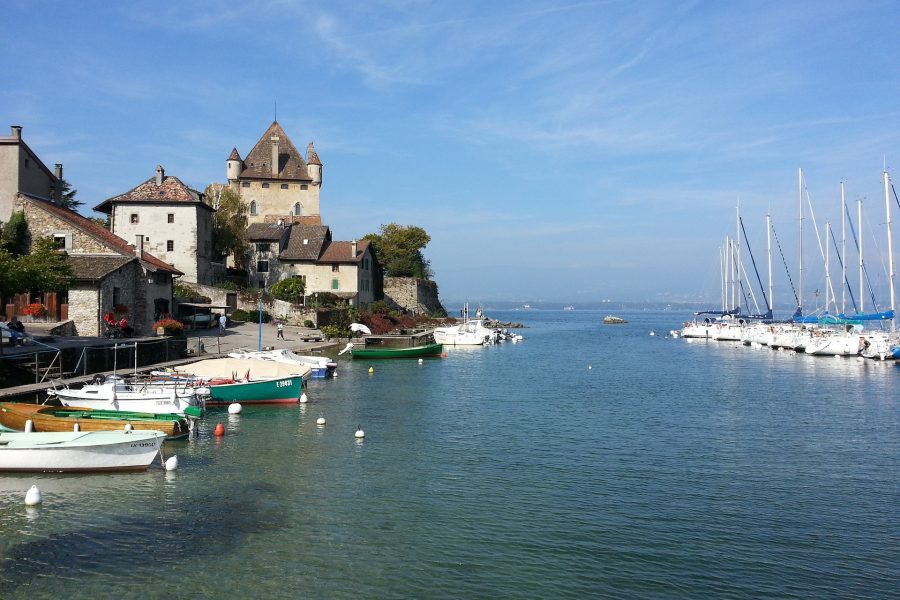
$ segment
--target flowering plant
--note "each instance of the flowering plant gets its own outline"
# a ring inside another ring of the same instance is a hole
[[[46,315],[46,309],[43,304],[37,303],[33,303],[28,305],[23,309],[23,314],[31,316],[36,318]]]
[[[161,327],[165,330],[166,335],[175,336],[179,336],[183,335],[184,327],[182,323],[172,318],[164,318],[157,321],[153,324],[153,330],[155,331]]]

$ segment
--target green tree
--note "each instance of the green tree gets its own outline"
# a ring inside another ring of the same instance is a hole
[[[16,259],[8,252],[4,248],[0,247],[0,301],[19,291],[19,273],[16,267]]]
[[[204,201],[214,208],[212,240],[214,254],[220,257],[234,256],[235,265],[242,266],[246,263],[246,250],[247,206],[241,199],[238,193],[230,188],[215,184],[207,186],[204,192]]]
[[[406,226],[395,223],[380,226],[379,233],[366,235],[363,239],[369,240],[373,244],[377,258],[384,269],[387,275],[397,277],[413,277],[425,279],[429,279],[432,275],[429,261],[423,257],[423,249],[430,241],[430,237],[423,228],[416,226]]]
[[[82,201],[76,199],[77,190],[73,188],[69,182],[62,178],[61,183],[61,197],[59,205],[70,210],[76,211],[83,205]]]
[[[31,252],[17,259],[15,267],[19,272],[18,291],[21,292],[30,290],[39,291],[55,291],[65,289],[70,283],[72,276],[72,270],[65,257],[56,252],[52,238],[44,237],[36,240],[32,243]]]
[[[303,299],[305,291],[305,285],[302,279],[293,277],[278,282],[270,288],[272,295],[277,299],[294,303],[298,303]]]
[[[0,248],[4,249],[15,257],[26,254],[28,250],[27,245],[27,233],[28,227],[24,211],[18,211],[12,213],[9,220],[4,226],[0,238]]]

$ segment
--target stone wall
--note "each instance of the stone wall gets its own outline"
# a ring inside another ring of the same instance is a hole
[[[447,314],[439,300],[437,283],[429,280],[410,278],[384,277],[384,291],[385,301],[395,309],[400,309],[420,315]]]

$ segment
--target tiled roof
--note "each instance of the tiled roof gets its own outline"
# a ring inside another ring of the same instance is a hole
[[[227,160],[235,160],[240,161],[242,160],[236,148],[233,148]]]
[[[42,198],[21,192],[21,195],[33,200],[35,205],[100,241],[112,250],[124,256],[136,256],[135,248],[123,239],[115,235],[111,231],[73,211],[56,205]],[[183,273],[171,265],[144,251],[142,261],[152,270],[160,270],[183,276]]]
[[[106,200],[93,209],[96,211],[107,213],[111,212],[113,203],[198,203],[208,207],[201,199],[202,194],[186,185],[174,176],[164,176],[161,185],[157,185],[155,176],[151,178],[127,192],[113,197]]]
[[[311,181],[305,161],[277,121],[272,123],[243,161],[244,168],[239,177],[242,178],[273,179]],[[272,160],[272,144],[271,137],[278,136],[279,161],[277,175],[273,175],[271,166]]]
[[[330,241],[330,229],[326,226],[309,226],[293,225],[291,231],[287,246],[279,255],[279,260],[302,260],[315,261],[319,259],[324,244]]]
[[[271,241],[279,241],[287,228],[276,224],[262,223],[254,223],[247,226],[246,235],[248,241],[266,240]]]
[[[334,241],[327,245],[319,258],[319,262],[331,263],[344,262],[358,262],[362,257],[368,247],[370,242],[367,240],[358,240],[355,257],[352,252],[352,241]]]
[[[310,142],[308,146],[307,153],[307,163],[322,166],[322,164],[315,150],[312,142]]]
[[[70,255],[66,257],[66,262],[72,267],[74,279],[79,280],[97,280],[101,279],[108,274],[136,259],[136,257],[127,257],[119,255]]]

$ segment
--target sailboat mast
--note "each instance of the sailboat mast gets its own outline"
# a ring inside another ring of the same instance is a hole
[[[889,176],[886,170],[883,173],[887,231],[887,241],[888,263],[889,275],[890,297],[890,306],[892,311],[896,311],[895,302],[894,277],[895,277],[892,244],[892,229],[890,199],[890,185]],[[892,320],[892,330],[895,330],[896,316]]]
[[[836,299],[834,295],[832,284],[831,285],[829,262],[830,252],[828,248],[828,243],[831,238],[831,226],[830,221],[826,221],[826,237],[825,256],[824,260],[825,268],[826,288],[825,293],[825,311],[828,312],[829,302],[829,290],[831,293],[831,302],[836,305]]]
[[[724,313],[727,303],[726,292],[726,278],[725,265],[726,265],[724,253],[724,247],[719,247],[720,271],[720,293],[721,309]]]
[[[858,212],[857,219],[857,227],[858,231],[857,238],[859,257],[858,261],[859,277],[859,290],[860,304],[859,309],[860,313],[865,312],[864,307],[865,300],[863,247],[862,220],[862,199],[858,198],[857,203]]]
[[[741,267],[742,269],[740,247],[741,249],[741,235],[740,212],[739,201],[736,208],[736,228],[735,251],[735,262],[736,276],[735,293],[737,294],[742,292],[742,286]],[[736,306],[740,306],[740,302],[736,294],[735,298],[736,302]]]
[[[773,286],[772,256],[771,247],[771,216],[767,213],[766,217],[767,227],[767,244],[768,266],[768,285],[769,291],[768,306],[768,310],[771,314],[774,309]]]
[[[799,208],[799,264],[798,293],[798,306],[802,311],[803,301],[803,205],[802,172],[802,168],[798,168],[798,186]]]
[[[846,315],[846,293],[847,289],[846,266],[846,208],[844,182],[842,180],[840,184],[841,194],[841,271],[841,287],[842,291],[841,306],[841,313]]]

